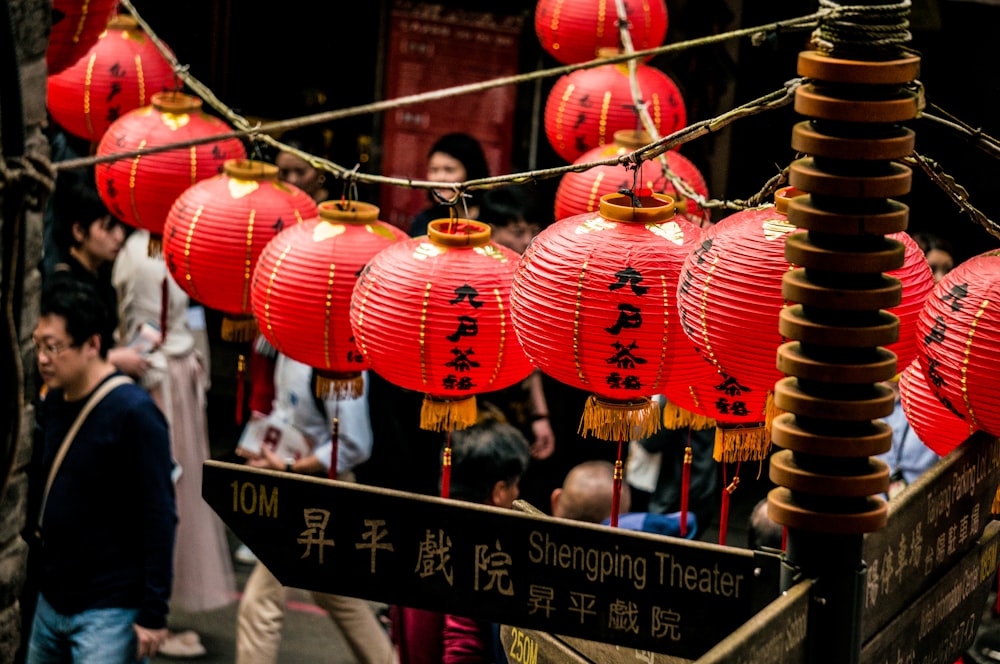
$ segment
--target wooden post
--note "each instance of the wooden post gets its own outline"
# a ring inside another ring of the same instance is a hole
[[[918,114],[917,94],[908,86],[918,74],[919,58],[904,51],[906,7],[860,11],[858,5],[874,6],[874,2],[852,2],[852,15],[834,13],[822,20],[813,38],[819,50],[800,53],[797,73],[810,80],[796,94],[795,109],[809,119],[794,126],[791,146],[807,156],[792,163],[789,182],[809,195],[789,199],[788,220],[809,233],[788,235],[785,258],[801,267],[784,275],[783,295],[796,304],[783,310],[778,329],[791,340],[778,350],[778,367],[789,376],[776,384],[775,405],[786,413],[773,421],[773,443],[785,449],[773,456],[769,474],[778,487],[769,494],[769,516],[789,529],[784,588],[803,578],[816,578],[809,614],[807,662],[853,664],[860,661],[865,569],[862,553],[862,535],[885,526],[887,505],[878,495],[888,488],[888,468],[870,457],[890,449],[892,430],[878,419],[892,414],[895,395],[881,383],[897,374],[895,354],[883,348],[898,338],[898,318],[884,311],[900,302],[900,282],[883,274],[903,265],[903,245],[883,236],[906,229],[909,209],[891,199],[910,191],[910,169],[894,162],[913,151],[913,132],[898,125]]]

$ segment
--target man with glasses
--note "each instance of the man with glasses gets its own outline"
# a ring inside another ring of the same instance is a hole
[[[166,635],[167,603],[171,587],[173,545],[177,520],[168,432],[165,419],[146,391],[128,380],[101,395],[102,386],[122,376],[106,358],[112,331],[107,310],[94,288],[70,278],[52,279],[42,294],[40,318],[33,334],[38,369],[47,390],[38,410],[39,431],[31,475],[32,518],[28,526],[39,538],[29,557],[31,574],[39,592],[28,644],[28,664],[71,661],[120,663],[140,661],[154,655]]]

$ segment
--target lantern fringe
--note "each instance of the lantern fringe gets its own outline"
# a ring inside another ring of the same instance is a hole
[[[227,314],[223,316],[221,327],[221,336],[224,341],[240,343],[252,341],[257,334],[258,328],[256,319],[251,315],[233,315]]]
[[[770,448],[770,428],[763,423],[757,423],[746,425],[725,426],[719,425],[716,430],[716,434],[713,457],[717,462],[730,463],[753,460],[762,461],[766,458]]]
[[[351,400],[359,398],[364,395],[364,379],[362,373],[334,375],[326,375],[316,372],[315,396],[322,399]]]
[[[647,398],[635,401],[613,401],[602,399],[592,394],[587,400],[578,430],[579,434],[586,437],[592,434],[598,438],[610,441],[639,439],[650,437],[660,429],[661,419],[658,415],[659,405]]]
[[[468,428],[476,423],[477,413],[476,400],[474,396],[462,399],[452,400],[435,399],[429,395],[425,395],[421,410],[420,427],[425,430],[438,431],[450,431]]]
[[[706,430],[716,426],[716,422],[714,419],[691,412],[669,401],[664,404],[663,413],[663,426],[668,429],[676,429],[689,428],[696,431]]]

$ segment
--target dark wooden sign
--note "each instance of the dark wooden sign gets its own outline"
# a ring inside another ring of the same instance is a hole
[[[284,585],[445,612],[459,613],[484,620],[690,658],[697,658],[778,596],[779,558],[775,555],[550,518],[472,504],[211,461],[204,465],[203,497]]]
[[[602,664],[690,664],[693,660],[641,650],[521,628],[504,625],[500,629],[500,636],[508,662],[512,664],[556,664],[600,662]]]
[[[986,525],[991,519],[991,504],[1000,481],[1000,439],[978,432],[923,475],[889,503],[888,525],[881,530],[864,536],[863,557],[867,565],[867,574],[862,623],[862,642],[868,641],[916,597],[975,546]]]
[[[932,585],[862,648],[861,664],[951,664],[972,644],[991,588],[991,580],[997,571],[1000,522],[990,522],[983,535],[969,551],[942,577]]]

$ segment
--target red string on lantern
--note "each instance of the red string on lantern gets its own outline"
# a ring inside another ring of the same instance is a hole
[[[995,436],[1000,435],[1000,392],[996,388],[997,357],[1000,352],[1000,314],[996,305],[1000,298],[1000,251],[992,250],[972,258],[957,266],[937,283],[920,314],[917,327],[921,350],[919,359],[923,372],[943,406],[969,425]]]
[[[86,54],[66,69],[48,77],[47,107],[53,118],[67,131],[76,136],[95,142],[99,141],[109,126],[126,112],[149,105],[154,93],[175,88],[175,76],[171,65],[137,24],[134,18],[123,14],[112,17],[106,29]]]
[[[622,165],[595,166],[582,173],[566,173],[561,179],[555,195],[555,219],[561,219],[578,214],[597,211],[601,197],[610,193],[632,188],[635,182],[652,193],[659,193],[671,196],[675,201],[675,211],[696,225],[701,226],[709,220],[710,214],[695,203],[680,196],[664,173],[660,161],[649,160],[639,163],[639,174],[629,173]],[[649,135],[644,132],[632,130],[621,130],[614,133],[614,142],[589,150],[576,159],[575,164],[590,163],[623,156],[651,142]],[[670,170],[701,196],[708,198],[709,194],[705,179],[691,161],[674,150],[664,154]]]
[[[377,253],[362,272],[353,292],[349,317],[357,344],[375,371],[395,385],[425,393],[420,424],[426,430],[447,431],[469,427],[476,422],[475,394],[503,388],[526,378],[533,368],[518,343],[511,323],[510,284],[518,263],[518,254],[490,241],[490,226],[476,221],[439,219],[429,223],[428,235],[395,243]],[[445,474],[451,463],[446,448],[443,463]]]
[[[587,151],[612,142],[615,132],[622,130],[635,130],[637,122],[628,68],[626,64],[610,64],[589,69],[579,70],[559,78],[553,86],[547,99],[544,114],[545,133],[554,150],[568,162],[573,162]],[[636,66],[636,78],[641,94],[659,134],[667,135],[685,126],[687,121],[685,104],[677,85],[663,72],[644,64]]]
[[[99,194],[107,207],[117,218],[132,226],[148,230],[158,237],[174,202],[186,189],[200,181],[222,173],[226,160],[245,158],[245,149],[238,139],[232,138],[185,148],[178,148],[151,154],[140,154],[145,149],[229,132],[230,128],[222,121],[201,111],[202,101],[196,97],[175,91],[154,93],[151,105],[132,110],[113,122],[101,138],[96,154],[100,157],[139,150],[139,155],[96,164],[95,173]]]
[[[598,56],[600,49],[608,47],[617,48],[620,44],[618,17],[615,4],[606,0],[539,0],[535,12],[535,31],[541,44],[546,51],[561,63],[570,64],[591,60]],[[624,0],[630,36],[636,51],[654,48],[662,44],[668,28],[668,10],[665,0]]]
[[[279,352],[315,368],[318,377],[317,388],[321,394],[341,398],[360,397],[363,389],[362,370],[369,368],[369,362],[357,348],[349,316],[351,299],[358,275],[371,258],[384,248],[408,237],[402,230],[378,219],[379,207],[356,201],[327,201],[319,204],[319,217],[288,228],[275,236],[261,252],[254,275],[251,295],[253,310],[263,335]]]
[[[88,51],[105,29],[117,6],[117,0],[52,0],[52,22],[46,54],[46,61],[49,74],[57,74],[72,65]]]

